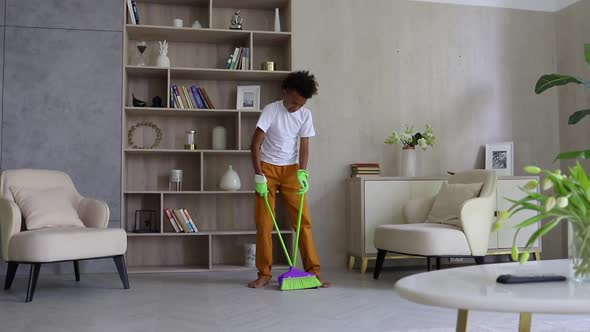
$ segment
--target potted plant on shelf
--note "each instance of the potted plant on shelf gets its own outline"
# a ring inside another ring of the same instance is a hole
[[[385,140],[385,144],[401,144],[402,146],[403,160],[402,175],[410,177],[415,176],[416,164],[416,157],[415,153],[416,145],[425,151],[430,145],[430,147],[434,146],[436,139],[432,128],[430,125],[426,125],[426,130],[422,133],[414,131],[414,126],[410,126],[406,125],[403,133],[399,134],[395,131]]]
[[[530,255],[528,250],[536,240],[544,236],[553,229],[561,222],[569,222],[573,231],[572,237],[571,258],[575,281],[590,281],[590,179],[578,160],[575,167],[569,168],[568,174],[564,174],[559,170],[555,171],[543,170],[535,166],[525,166],[525,171],[530,174],[546,175],[541,184],[541,192],[537,194],[536,189],[539,184],[536,180],[528,182],[522,189],[527,196],[519,200],[509,200],[514,204],[509,210],[501,213],[494,226],[494,230],[499,230],[504,222],[511,216],[523,210],[537,211],[537,215],[526,220],[513,227],[517,229],[514,237],[512,249],[512,260],[518,260],[522,263],[528,261]],[[553,74],[542,76],[538,81],[535,88],[535,93],[540,94],[552,87],[573,83],[582,84],[590,89],[590,82],[571,76]],[[520,253],[515,243],[519,232],[523,228],[536,224],[542,221],[546,222],[531,235],[525,246],[525,250]],[[555,160],[578,159],[590,159],[590,150],[582,150],[560,153]],[[569,118],[568,123],[573,126],[590,113],[590,109],[576,111]]]

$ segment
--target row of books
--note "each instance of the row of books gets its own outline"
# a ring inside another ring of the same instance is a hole
[[[351,167],[351,177],[370,176],[379,176],[380,174],[380,164],[378,163],[354,163],[350,165]]]
[[[235,47],[233,54],[230,55],[227,61],[226,69],[237,70],[250,70],[250,49],[242,47]]]
[[[133,24],[139,24],[140,20],[139,19],[139,13],[137,8],[137,4],[135,0],[127,0],[127,7],[130,18],[130,22]]]
[[[171,108],[186,109],[213,109],[215,108],[205,89],[193,85],[189,87],[173,85],[171,86],[170,103]]]
[[[194,222],[189,213],[186,209],[173,209],[165,208],[164,211],[170,223],[176,232],[179,233],[183,232],[186,233],[190,233],[199,232]]]

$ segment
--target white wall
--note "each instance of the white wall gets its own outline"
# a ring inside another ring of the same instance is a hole
[[[492,142],[515,141],[515,169],[518,175],[523,166],[532,163],[549,167],[558,149],[557,92],[537,96],[533,92],[534,84],[540,73],[556,71],[555,14],[539,12],[407,1],[373,0],[298,0],[294,3],[294,68],[312,70],[319,80],[319,95],[310,102],[318,135],[312,140],[310,164],[311,180],[310,202],[316,239],[324,265],[343,266],[346,253],[345,202],[345,182],[349,175],[349,163],[361,161],[376,161],[381,163],[385,175],[398,175],[399,149],[382,143],[392,129],[400,129],[405,122],[421,127],[432,123],[440,143],[431,151],[420,153],[420,175],[438,175],[450,170],[456,171],[484,167],[483,145]]]

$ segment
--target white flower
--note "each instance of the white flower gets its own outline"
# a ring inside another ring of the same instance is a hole
[[[405,143],[410,143],[413,139],[413,135],[412,135],[408,133],[404,133],[400,135],[401,140]]]
[[[427,150],[427,144],[426,139],[422,138],[420,138],[417,143],[418,143],[418,144],[423,150]]]
[[[563,196],[565,197],[559,197],[557,200],[557,206],[560,208],[565,208],[567,207],[569,202],[567,197]]]
[[[548,212],[552,210],[555,206],[557,202],[556,201],[555,197],[549,197],[549,198],[546,202],[545,207],[545,211]]]

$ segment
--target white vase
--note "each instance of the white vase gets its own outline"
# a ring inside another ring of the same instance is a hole
[[[220,183],[219,185],[222,190],[227,191],[236,191],[240,189],[241,187],[241,183],[240,179],[238,175],[233,169],[231,165],[229,165],[228,169],[225,173],[221,178]]]
[[[274,30],[275,32],[279,32],[281,31],[280,18],[279,12],[279,8],[275,8],[275,13],[274,26]]]
[[[414,177],[416,174],[416,150],[413,148],[406,148],[402,149],[402,176],[407,177]]]
[[[244,265],[247,267],[255,267],[256,257],[256,244],[245,244],[244,247]]]
[[[226,149],[227,141],[227,133],[225,127],[221,126],[217,126],[213,129],[212,134],[212,148],[215,150],[224,150]]]
[[[164,55],[159,55],[157,58],[157,65],[158,67],[169,68],[170,66],[170,60],[168,56]]]

